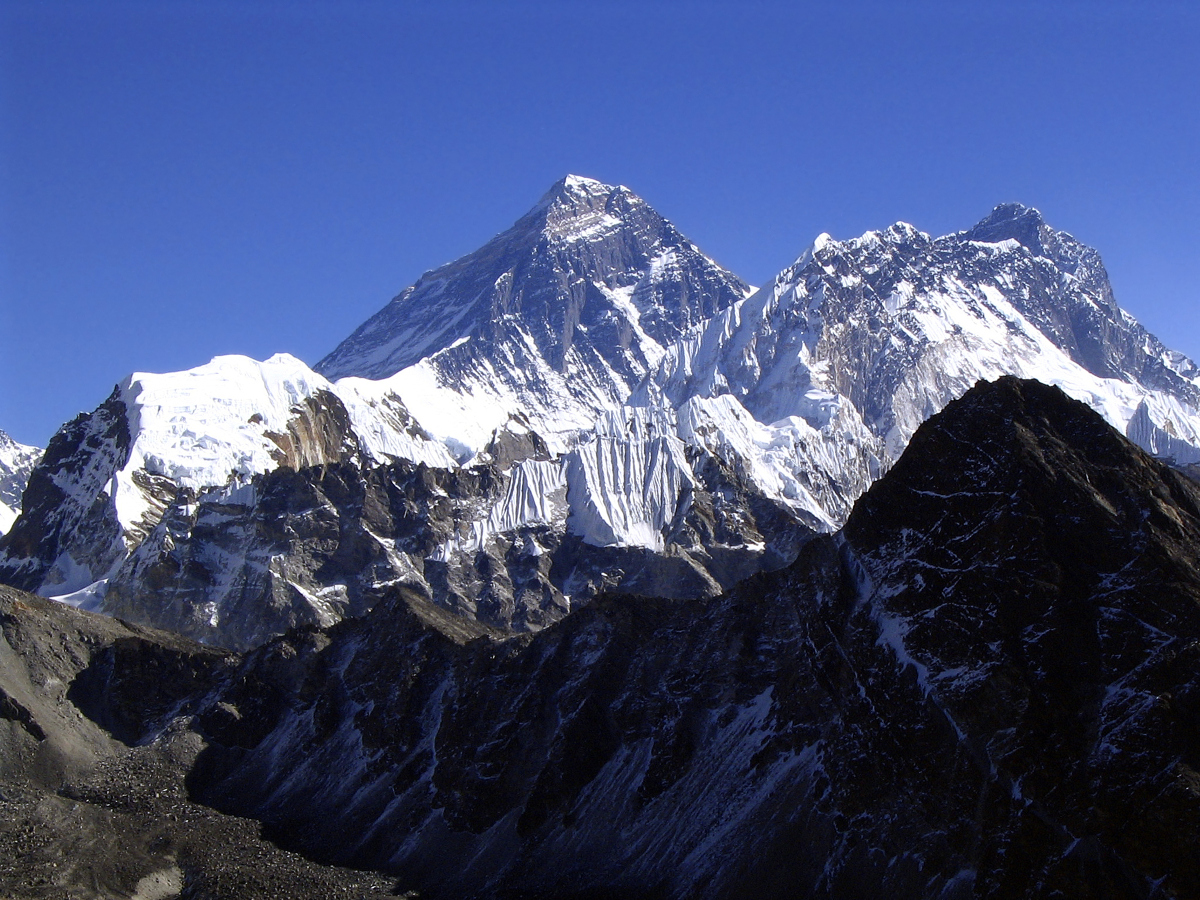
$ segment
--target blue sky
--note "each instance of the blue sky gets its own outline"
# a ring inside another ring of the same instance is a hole
[[[902,219],[936,235],[969,227],[999,202],[1022,201],[1103,253],[1118,301],[1173,347],[1200,358],[1199,294],[1192,271],[1200,229],[1200,12],[1187,3],[1023,2],[804,3],[640,2],[235,3],[7,2],[0,5],[0,429],[42,446],[61,422],[100,403],[127,372],[187,369],[225,352],[264,357],[287,350],[312,364],[422,272],[471,251],[517,218],[568,171],[632,187],[722,264],[758,284],[792,261],[823,230],[843,239]]]

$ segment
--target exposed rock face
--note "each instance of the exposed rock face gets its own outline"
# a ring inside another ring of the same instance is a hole
[[[367,469],[350,462],[295,470],[286,467],[255,478],[236,490],[181,496],[108,583],[103,610],[225,646],[247,649],[298,624],[326,625],[367,612],[393,585],[403,584],[462,616],[505,630],[535,630],[563,617],[572,607],[611,587],[681,599],[715,595],[766,565],[777,567],[789,560],[810,532],[717,459],[698,453],[689,469],[696,479],[663,527],[665,544],[661,548],[595,546],[572,534],[551,516],[497,523],[488,511],[515,505],[506,495],[528,491],[528,503],[556,502],[567,508],[567,485],[545,500],[536,494],[544,486],[532,475],[554,463],[532,460],[505,473],[494,463],[445,470],[405,461]]]
[[[198,507],[221,511],[207,518],[208,535],[219,529],[221,516],[233,523],[255,501],[254,478],[281,469],[292,471],[347,464],[361,471],[398,459],[453,468],[457,464],[445,447],[422,432],[395,397],[360,394],[351,386],[340,393],[296,359],[281,355],[262,363],[239,357],[225,357],[193,370],[161,376],[138,374],[125,380],[102,406],[61,428],[29,478],[23,515],[0,541],[0,577],[7,583],[91,609],[103,609],[108,584],[128,584],[132,572],[147,571],[146,558],[186,535],[168,533],[168,523],[196,517]],[[212,544],[194,548],[204,576],[219,588],[230,560],[211,557]],[[177,626],[190,614],[167,608],[149,615],[131,614],[143,621]],[[268,608],[262,617],[280,630],[306,614]],[[203,599],[205,619],[221,618],[225,594],[216,589]],[[138,586],[144,594],[168,587],[161,580]],[[237,545],[239,533],[222,534],[216,542]],[[249,621],[243,626],[259,634],[274,634]]]
[[[92,414],[81,414],[57,432],[29,477],[23,500],[23,514],[13,529],[0,540],[0,551],[6,563],[3,582],[28,590],[65,585],[69,591],[84,584],[71,584],[79,568],[103,573],[122,557],[125,547],[111,499],[113,473],[125,464],[129,455],[130,436],[124,401],[115,393]],[[146,480],[147,493],[157,499],[159,508],[174,492],[174,485]]]
[[[1082,405],[1043,385],[1006,379],[977,387],[921,428],[902,460],[861,500],[842,535],[814,538],[787,570],[757,577],[707,604],[608,596],[535,636],[500,640],[448,627],[418,598],[399,590],[367,616],[322,632],[297,633],[256,650],[197,722],[212,743],[192,771],[192,790],[210,803],[271,822],[278,837],[325,859],[387,868],[424,896],[828,897],[1103,896],[1200,896],[1200,784],[1194,750],[1200,729],[1200,487],[1129,444]]]

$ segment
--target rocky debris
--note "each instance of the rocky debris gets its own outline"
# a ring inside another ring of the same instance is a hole
[[[223,815],[188,799],[184,778],[204,743],[187,728],[189,709],[228,674],[231,656],[166,633],[136,628],[106,617],[84,613],[12,589],[0,588],[0,820],[0,895],[15,900],[166,900],[171,897],[217,900],[395,896],[394,880],[378,875],[323,866],[280,849],[263,837],[260,822]]]

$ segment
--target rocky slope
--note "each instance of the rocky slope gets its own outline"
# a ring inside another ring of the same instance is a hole
[[[236,676],[193,721],[210,742],[189,776],[194,794],[219,808],[268,821],[276,838],[325,860],[381,867],[429,897],[822,897],[1200,897],[1200,777],[1194,752],[1200,732],[1200,487],[1131,445],[1086,407],[1043,385],[1010,379],[978,386],[920,428],[901,461],[860,500],[842,533],[810,540],[794,564],[702,604],[609,595],[536,635],[498,640],[399,590],[362,619],[282,638],[246,656]]]
[[[208,690],[232,669],[232,657],[163,632],[151,632],[0,586],[0,819],[0,895],[13,900],[165,900],[176,897],[230,900],[395,896],[395,879],[320,865],[278,848],[262,837],[259,822],[222,815],[189,799],[183,780],[204,744],[174,718],[195,708]]]
[[[0,430],[0,534],[7,532],[21,511],[21,498],[30,473],[41,454],[40,449],[18,443],[5,433]]]

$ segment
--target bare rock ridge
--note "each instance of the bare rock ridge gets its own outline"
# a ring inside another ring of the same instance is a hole
[[[537,634],[501,637],[398,586],[359,619],[292,632],[238,658],[141,631],[112,653],[112,637],[83,639],[65,658],[50,640],[35,641],[7,595],[2,747],[32,749],[68,725],[91,738],[95,757],[119,734],[139,744],[122,763],[136,786],[142,776],[127,760],[174,760],[168,778],[186,777],[189,800],[264,822],[272,839],[317,861],[386,870],[397,888],[429,897],[898,897],[1200,897],[1200,758],[1200,486],[1131,444],[1084,405],[1036,382],[1006,378],[978,385],[919,428],[901,459],[860,499],[842,532],[812,538],[787,568],[755,576],[719,597],[690,603],[608,594]],[[51,664],[64,688],[47,699],[19,686],[11,675]],[[36,615],[82,631],[83,613],[43,604]],[[160,686],[141,712],[134,703],[153,658]],[[180,864],[183,896],[234,896],[191,888],[189,866]],[[68,703],[89,718],[73,719],[47,705]],[[26,767],[14,784],[35,792]]]

